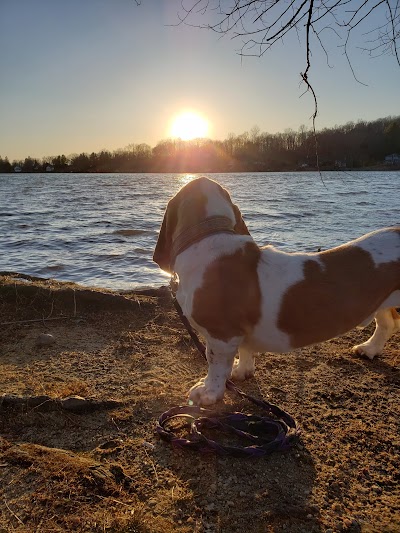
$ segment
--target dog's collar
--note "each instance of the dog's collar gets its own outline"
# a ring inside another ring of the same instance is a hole
[[[190,246],[200,241],[204,238],[212,234],[219,233],[235,233],[232,220],[225,216],[220,216],[216,215],[216,216],[209,217],[201,222],[186,229],[176,237],[172,245],[171,256],[171,266],[173,267],[176,257],[182,252]]]

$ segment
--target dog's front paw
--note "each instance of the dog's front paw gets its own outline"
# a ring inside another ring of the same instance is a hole
[[[371,360],[375,359],[373,358],[380,353],[380,350],[377,350],[375,346],[367,342],[362,344],[354,346],[352,349],[353,352],[359,355],[366,356]]]
[[[205,378],[203,378],[190,389],[189,394],[189,401],[193,402],[195,405],[204,406],[211,405],[215,403],[222,398],[224,394],[224,390],[220,391],[214,389],[206,384]]]

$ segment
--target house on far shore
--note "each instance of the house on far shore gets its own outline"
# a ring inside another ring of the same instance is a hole
[[[385,158],[385,164],[388,165],[400,165],[400,154],[392,153],[394,154],[387,155]]]
[[[46,168],[46,172],[52,172],[54,171],[54,167],[50,165],[49,164]]]
[[[335,160],[334,164],[335,166],[335,168],[342,169],[348,168],[347,167],[347,160],[345,159],[343,160]]]
[[[22,170],[20,166],[15,166],[14,168],[14,172],[18,173],[22,171],[20,170]]]

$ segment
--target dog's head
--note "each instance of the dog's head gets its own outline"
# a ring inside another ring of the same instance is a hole
[[[223,216],[231,220],[233,231],[238,234],[249,235],[247,227],[237,206],[232,203],[229,193],[216,182],[205,177],[201,177],[190,182],[181,189],[169,202],[165,212],[153,258],[162,270],[172,274],[174,258],[172,254],[172,247],[175,239],[189,228],[195,226],[210,217],[217,216]]]

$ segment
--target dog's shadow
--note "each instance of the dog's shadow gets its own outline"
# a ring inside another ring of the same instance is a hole
[[[302,442],[297,440],[289,450],[273,452],[260,458],[239,458],[231,456],[203,455],[192,450],[175,451],[170,449],[166,452],[164,443],[160,443],[158,453],[162,453],[169,464],[168,466],[186,484],[190,486],[195,504],[205,530],[237,532],[245,531],[249,532],[293,530],[300,529],[317,533],[321,531],[318,507],[312,503],[311,496],[316,475],[312,457]],[[262,410],[246,400],[242,400],[233,392],[226,392],[225,402],[219,402],[215,408],[219,411],[239,412],[266,415]],[[242,387],[246,392],[258,398],[262,398],[262,394],[255,380],[250,380]],[[219,434],[213,434],[215,440],[224,439]],[[241,442],[237,445],[248,446],[248,442]]]

